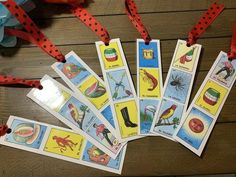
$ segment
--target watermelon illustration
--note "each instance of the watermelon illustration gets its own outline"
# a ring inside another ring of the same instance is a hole
[[[66,63],[65,65],[64,63],[63,69],[63,73],[70,79],[74,78],[75,77],[79,74],[80,74],[81,71],[86,71],[86,69],[82,67],[80,67],[72,63]]]
[[[89,87],[84,91],[86,92],[84,92],[87,97],[92,98],[97,98],[105,94],[106,91],[104,87],[98,84],[100,83],[97,81],[95,82]]]
[[[29,145],[34,143],[34,141],[38,138],[40,131],[40,125],[27,123],[24,123],[17,125],[14,130],[13,133],[13,137],[16,142],[25,143],[25,144],[29,144]]]
[[[113,48],[107,48],[109,49],[105,49],[104,54],[106,60],[110,62],[116,61],[118,58],[116,50]]]
[[[210,105],[213,106],[216,104],[220,97],[220,92],[219,92],[216,90],[212,88],[208,88],[205,92],[203,98],[204,101]]]

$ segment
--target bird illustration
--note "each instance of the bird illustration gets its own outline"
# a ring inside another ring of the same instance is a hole
[[[159,122],[160,121],[161,123],[163,119],[164,123],[166,123],[166,120],[168,124],[170,124],[169,119],[170,118],[172,117],[177,107],[174,103],[172,106],[167,109],[161,114]]]

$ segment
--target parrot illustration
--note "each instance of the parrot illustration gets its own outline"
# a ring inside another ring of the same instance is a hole
[[[166,120],[168,124],[170,124],[169,119],[170,118],[172,117],[177,107],[174,103],[172,106],[167,109],[161,114],[160,119],[158,123],[159,125],[162,121],[163,120],[166,124]]]
[[[192,61],[193,57],[193,55],[195,48],[194,47],[191,49],[186,53],[182,56],[180,58],[180,62],[181,64],[185,64],[185,62],[188,62]]]
[[[74,105],[70,103],[68,106],[69,110],[70,110],[70,114],[74,121],[80,125],[80,127],[82,127],[82,123],[85,115],[85,112],[77,109]]]

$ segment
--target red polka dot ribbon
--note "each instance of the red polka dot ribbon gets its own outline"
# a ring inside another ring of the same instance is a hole
[[[24,27],[26,31],[26,32],[14,29],[6,29],[5,32],[9,35],[13,35],[28,41],[35,44],[48,54],[56,59],[61,62],[65,62],[65,57],[50,40],[42,33],[36,25],[31,19],[19,5],[13,0],[6,0],[8,1],[1,2],[16,18]]]
[[[125,6],[126,12],[130,20],[138,31],[145,42],[148,43],[151,41],[151,38],[147,30],[143,24],[141,20],[141,18],[139,14],[138,13],[136,5],[133,0],[125,0]]]
[[[107,45],[109,44],[110,38],[108,33],[106,29],[85,9],[84,9],[82,5],[78,5],[80,6],[72,6],[71,12],[79,19],[87,26],[99,36],[103,42]]]
[[[16,84],[25,85],[27,86],[36,88],[41,89],[43,88],[41,84],[40,85],[40,81],[36,80],[27,80],[20,78],[18,78],[10,76],[6,76],[0,75],[0,85],[14,85]]]
[[[189,33],[188,38],[187,45],[190,46],[196,43],[197,39],[204,33],[208,26],[210,26],[210,25],[223,10],[224,9],[224,5],[222,4],[217,4],[215,1],[210,7],[204,14],[199,21],[192,29]]]
[[[4,124],[2,120],[2,124],[0,124],[0,137],[6,135],[4,134],[8,134],[12,132],[13,131],[9,128],[8,128],[7,124]]]
[[[231,48],[230,54],[229,52],[228,54],[228,58],[231,60],[236,60],[236,25],[235,23],[232,37]]]

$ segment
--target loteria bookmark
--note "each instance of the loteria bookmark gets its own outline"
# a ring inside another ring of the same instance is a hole
[[[104,121],[104,117],[95,111],[94,111],[92,107],[88,107],[89,104],[87,100],[84,100],[76,95],[70,90],[49,76],[46,75],[40,80],[43,87],[43,90],[33,89],[29,92],[27,96],[64,123],[72,129],[85,137],[94,144],[100,149],[113,158],[117,158],[116,157],[124,145],[116,138],[116,134],[114,128],[109,124]]]
[[[104,116],[104,121],[106,120],[108,125],[109,123],[114,129],[115,127],[113,117],[111,110],[110,103],[108,95],[104,81],[77,55],[72,51],[65,56],[66,57],[66,61],[65,63],[57,62],[52,65],[52,67],[57,73],[68,85],[74,92],[79,97],[83,99],[88,101],[89,103],[88,107],[93,107],[95,111]]]
[[[138,117],[139,131],[138,129],[140,135],[154,135],[150,131],[154,116],[161,99],[163,87],[162,74],[160,45],[160,41],[155,39],[151,39],[147,30],[143,24],[139,15],[137,11],[137,7],[133,0],[126,0],[125,3],[126,8],[126,12],[130,20],[134,26],[141,35],[142,39],[137,39],[137,87],[138,105]]]
[[[116,127],[118,127],[121,136],[121,140],[126,141],[134,140],[141,137],[138,134],[138,121],[137,102],[137,98],[136,94],[130,73],[128,67],[124,53],[119,39],[113,39],[109,41],[109,45],[104,44],[102,41],[96,42],[96,46],[104,78],[107,88],[108,93],[111,100],[111,104],[112,112],[116,117],[116,119],[114,119]]]
[[[193,28],[190,32],[188,37],[188,41],[178,40],[177,44],[167,76],[164,87],[163,92],[163,97],[157,111],[150,131],[166,138],[173,140],[173,134],[177,129],[182,120],[182,115],[186,112],[189,99],[192,87],[201,50],[202,46],[198,44],[195,44],[197,40],[222,11],[225,6],[214,3],[201,18],[197,24]]]
[[[19,149],[55,158],[99,169],[119,174],[121,174],[127,145],[124,146],[121,151],[115,159],[112,158],[86,139],[82,134],[76,133],[69,129],[59,127],[44,123],[34,121],[14,116],[10,116],[6,125],[10,131],[6,134],[0,138],[0,144]]]
[[[201,86],[194,98],[185,115],[182,122],[175,133],[174,138],[179,142],[199,156],[201,156],[201,154],[213,129],[221,110],[236,79],[236,26],[235,24],[234,31],[232,40],[231,51],[228,55],[225,52],[221,51],[213,65],[208,73]]]

